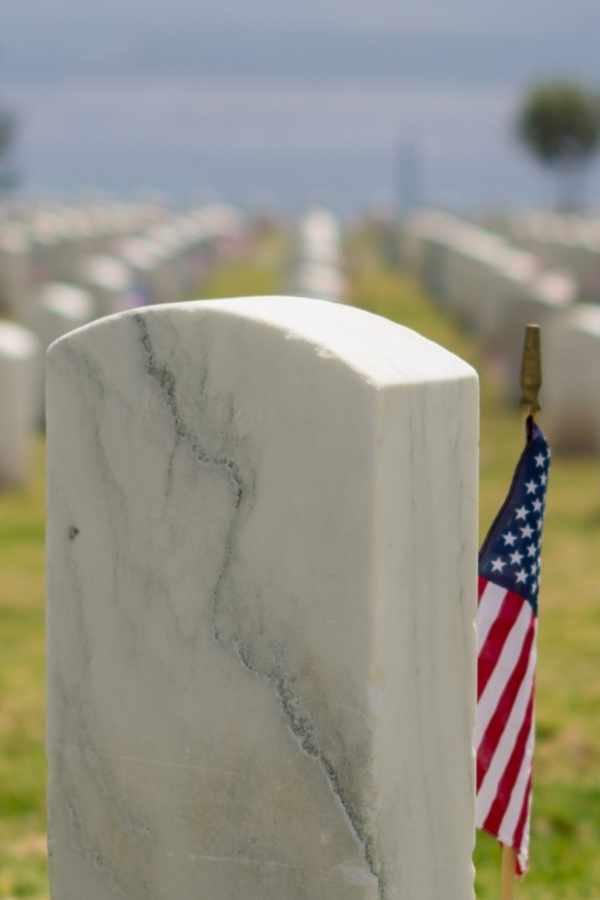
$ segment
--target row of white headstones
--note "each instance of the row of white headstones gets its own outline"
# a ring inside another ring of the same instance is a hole
[[[225,207],[209,207],[175,215],[155,205],[108,205],[85,208],[25,209],[0,219],[0,486],[24,484],[30,471],[31,436],[44,423],[44,354],[50,343],[66,332],[107,315],[146,304],[172,302],[192,296],[215,256],[238,242],[242,233],[240,213]]]
[[[477,335],[484,350],[495,357],[502,371],[508,397],[512,403],[518,399],[521,351],[525,324],[538,322],[542,331],[543,381],[541,396],[544,426],[556,450],[600,453],[600,254],[600,229],[597,223],[545,215],[532,215],[495,224],[495,231],[466,222],[442,211],[422,211],[404,221],[401,231],[401,261],[422,280],[431,297]]]
[[[571,273],[577,282],[580,297],[592,303],[600,303],[600,220],[595,217],[586,217],[546,212],[530,212],[489,221],[490,226],[497,230],[519,246],[539,256],[547,265],[557,267]]]

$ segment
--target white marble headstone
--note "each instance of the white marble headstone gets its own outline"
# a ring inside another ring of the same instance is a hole
[[[415,333],[354,308],[295,298],[252,298],[154,307],[104,319],[56,341],[48,357],[49,597],[49,839],[52,898],[64,900],[472,900],[473,788],[471,740],[475,686],[474,636],[477,512],[477,377],[469,365]]]
[[[59,282],[47,282],[40,288],[32,305],[29,324],[39,341],[40,350],[36,364],[36,386],[35,417],[38,424],[43,425],[45,402],[45,353],[49,345],[62,335],[91,321],[94,317],[95,306],[92,295],[86,290],[71,284]]]
[[[32,277],[30,253],[30,246],[25,227],[14,224],[6,226],[0,226],[0,314],[21,322],[26,321],[31,300],[32,288]]]
[[[13,322],[0,320],[0,487],[22,485],[26,482],[30,474],[31,454],[34,426],[36,386],[36,368],[39,346],[34,334],[27,329]]]
[[[323,298],[336,302],[343,302],[345,294],[345,288],[343,272],[343,257],[340,226],[333,215],[324,209],[314,209],[302,218],[299,225],[295,248],[286,280],[290,292],[304,297]]]
[[[568,453],[600,453],[600,307],[594,304],[574,304],[570,310],[559,317],[547,328],[542,331],[542,343],[544,378],[541,398],[544,426],[556,450]]]

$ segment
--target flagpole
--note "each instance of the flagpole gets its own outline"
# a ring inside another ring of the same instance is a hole
[[[537,324],[528,324],[525,329],[521,367],[520,385],[521,389],[521,406],[526,408],[528,416],[534,417],[540,409],[539,400],[539,392],[542,382],[540,326]],[[513,847],[502,845],[501,879],[501,900],[513,900],[514,892],[516,861],[516,855]]]
[[[537,324],[528,324],[525,329],[521,368],[521,376],[520,380],[521,388],[521,406],[526,407],[529,415],[534,416],[540,409],[538,396],[542,381],[540,326]]]
[[[513,900],[514,893],[513,891],[514,885],[515,861],[515,852],[513,848],[509,846],[503,845],[502,850],[501,881],[501,900]]]

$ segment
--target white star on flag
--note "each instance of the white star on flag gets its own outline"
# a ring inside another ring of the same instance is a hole
[[[526,488],[528,494],[534,494],[537,488],[537,487],[536,483],[532,480],[531,480],[525,484],[525,488]]]
[[[533,502],[532,507],[534,512],[539,512],[542,508],[542,501],[538,498],[536,498]]]
[[[544,454],[540,453],[535,457],[535,462],[537,467],[543,467],[545,463],[545,459]]]
[[[525,506],[522,506],[517,509],[515,513],[517,521],[518,520],[525,520],[527,516],[527,510]]]
[[[518,550],[510,555],[510,560],[512,565],[520,565],[523,559],[523,556]]]
[[[502,536],[506,546],[514,546],[517,539],[515,534],[508,532]]]
[[[527,574],[525,570],[521,569],[520,571],[516,573],[516,578],[518,583],[525,583],[527,578]]]
[[[492,571],[501,573],[503,569],[506,564],[507,563],[499,557],[492,561]]]
[[[533,557],[535,556],[537,552],[537,548],[534,544],[530,544],[527,548],[528,555],[529,557]]]
[[[523,538],[531,538],[533,531],[532,527],[528,524],[521,528],[520,527],[521,534]]]

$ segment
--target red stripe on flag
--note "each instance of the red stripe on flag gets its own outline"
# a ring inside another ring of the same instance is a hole
[[[522,765],[529,735],[532,727],[533,711],[533,689],[532,691],[524,718],[508,763],[498,784],[495,798],[489,813],[482,828],[490,833],[497,836],[510,800],[513,789]]]
[[[516,871],[519,876],[524,874],[527,867],[521,865],[520,856],[519,852],[522,846],[525,829],[528,822],[531,798],[532,780],[532,775],[530,774],[523,800],[522,808],[514,835],[513,846],[517,852]]]
[[[489,583],[487,579],[479,575],[478,580],[478,606],[481,601],[483,594],[488,583]]]
[[[515,594],[508,592],[503,602],[496,620],[490,629],[484,644],[480,652],[478,660],[478,700],[479,700],[498,661],[503,646],[525,602],[522,598]]]
[[[496,708],[483,736],[477,752],[477,790],[478,790],[488,769],[509,717],[516,698],[526,673],[535,633],[535,618],[532,617],[516,664],[506,684]],[[529,706],[525,718],[529,713]]]

